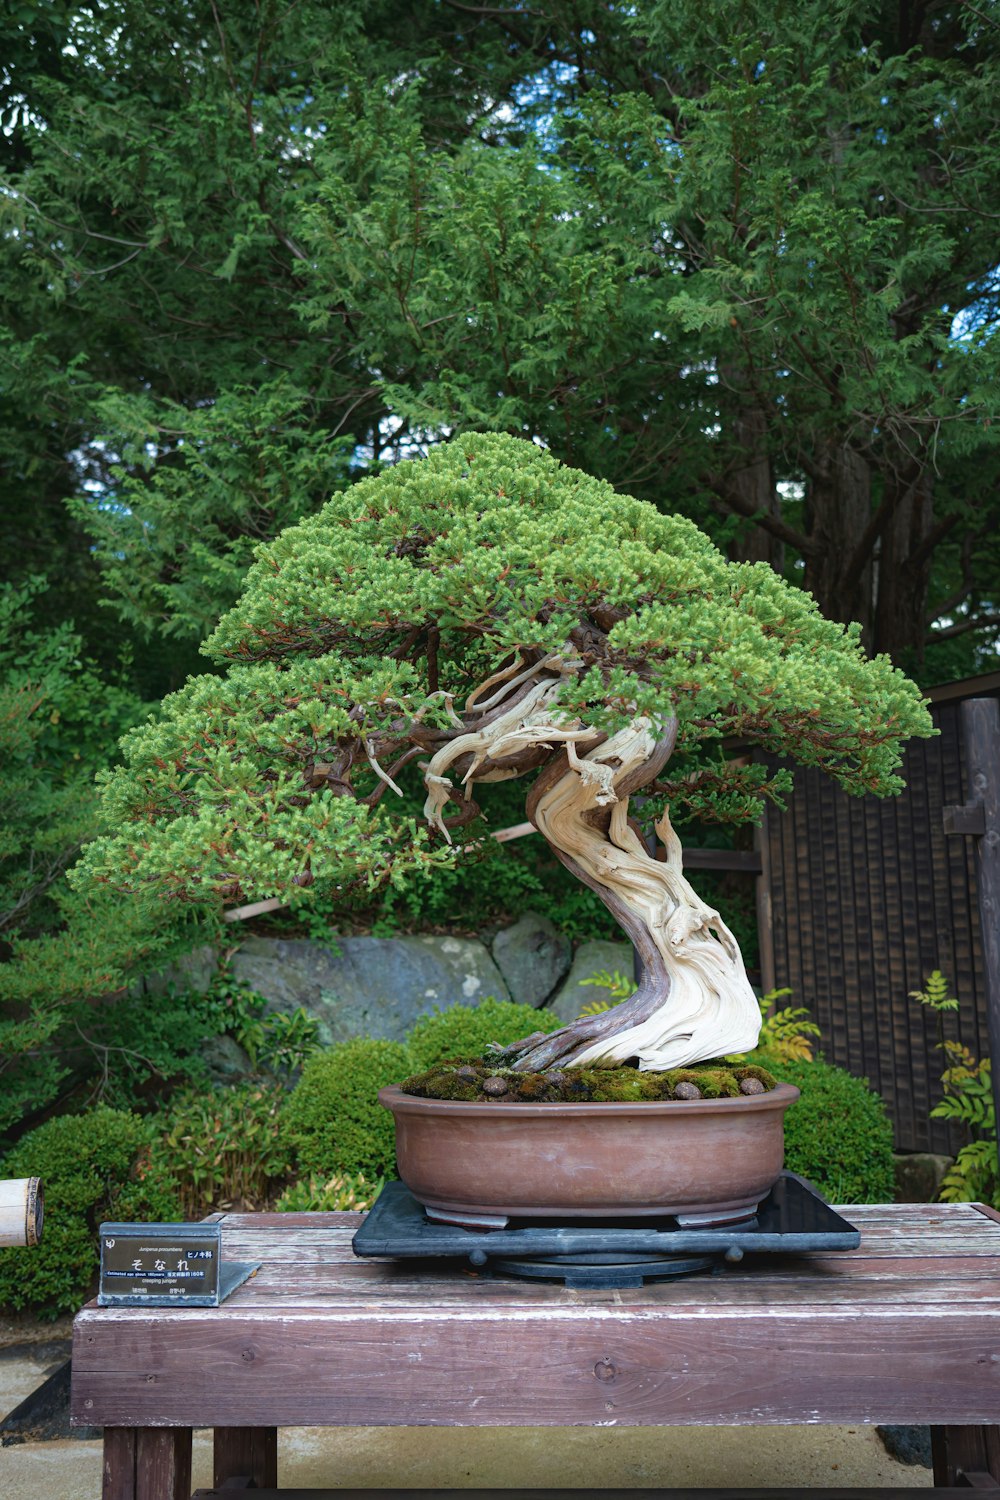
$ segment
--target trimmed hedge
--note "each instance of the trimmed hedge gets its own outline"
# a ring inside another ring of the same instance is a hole
[[[458,1004],[418,1020],[408,1035],[407,1041],[415,1062],[411,1072],[423,1072],[451,1058],[482,1058],[492,1042],[504,1047],[535,1031],[553,1032],[562,1024],[556,1014],[525,1005],[488,997],[475,1007]]]
[[[0,1249],[0,1305],[16,1309],[31,1306],[42,1319],[77,1310],[88,1295],[99,1267],[97,1226],[105,1219],[169,1221],[181,1218],[180,1204],[171,1184],[149,1173],[139,1182],[132,1175],[137,1159],[152,1141],[155,1126],[131,1113],[100,1106],[84,1114],[55,1117],[24,1136],[0,1164],[0,1175],[6,1178],[41,1177],[45,1195],[45,1217],[41,1243],[32,1249]]]
[[[831,1202],[842,1204],[892,1202],[895,1195],[892,1128],[881,1097],[863,1080],[819,1058],[810,1062],[782,1062],[761,1052],[751,1055],[784,1081],[799,1087],[802,1096],[785,1115],[785,1167],[805,1177]]]
[[[335,1046],[308,1059],[298,1084],[289,1096],[282,1113],[283,1128],[302,1175],[317,1174],[329,1179],[335,1176],[363,1174],[368,1179],[395,1174],[394,1119],[376,1100],[379,1088],[397,1083],[415,1070],[412,1054],[404,1043],[358,1037]]]

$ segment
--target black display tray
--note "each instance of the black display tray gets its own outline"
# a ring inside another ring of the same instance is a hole
[[[636,1221],[565,1221],[514,1219],[502,1230],[467,1229],[429,1221],[420,1205],[400,1181],[388,1182],[354,1237],[353,1248],[358,1257],[462,1259],[478,1269],[504,1271],[516,1275],[565,1279],[569,1285],[636,1286],[648,1277],[675,1275],[739,1262],[747,1252],[801,1252],[857,1249],[860,1233],[829,1206],[805,1181],[784,1172],[752,1218],[721,1227],[680,1227],[670,1218]]]

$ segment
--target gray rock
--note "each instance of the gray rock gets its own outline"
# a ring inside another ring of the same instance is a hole
[[[933,1464],[931,1442],[931,1434],[929,1426],[913,1426],[889,1424],[876,1426],[876,1431],[884,1446],[891,1457],[903,1464],[931,1468]]]
[[[492,944],[492,955],[514,1001],[538,1007],[544,1004],[570,967],[571,947],[569,940],[559,933],[548,919],[532,914],[525,914],[512,926],[498,933]]]
[[[602,970],[613,974],[617,971],[631,978],[633,973],[633,949],[630,943],[605,940],[595,940],[581,945],[576,953],[568,976],[549,1006],[564,1023],[576,1019],[586,1005],[599,1000],[611,1000],[610,992],[602,986],[586,985],[582,982]]]
[[[341,937],[328,947],[309,940],[247,939],[230,962],[234,975],[268,998],[276,1009],[290,1011],[300,1006],[319,1021],[319,1041],[326,1046],[358,1035],[401,1040],[420,1016],[456,1003],[475,1005],[490,996],[505,1000],[511,996],[499,970],[483,944],[473,939],[422,936],[397,938]]]
[[[953,1157],[932,1153],[906,1153],[894,1156],[894,1164],[896,1184],[895,1201],[899,1203],[930,1203],[936,1200],[944,1175],[953,1163]]]
[[[164,995],[171,986],[176,992],[193,991],[203,995],[208,989],[218,970],[219,956],[215,948],[209,945],[201,945],[180,957],[167,968],[155,974],[147,976],[130,987],[130,993],[139,994]]]
[[[214,1081],[226,1084],[233,1083],[251,1073],[251,1060],[249,1055],[241,1045],[231,1036],[224,1034],[207,1039],[201,1046],[201,1054]]]

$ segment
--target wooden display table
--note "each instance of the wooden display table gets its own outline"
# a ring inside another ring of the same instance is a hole
[[[221,1218],[226,1258],[263,1263],[260,1272],[218,1309],[100,1308],[90,1303],[74,1326],[72,1422],[105,1427],[105,1500],[188,1500],[193,1427],[215,1428],[217,1487],[243,1477],[260,1490],[277,1485],[277,1428],[284,1426],[524,1426],[929,1423],[934,1428],[935,1482],[943,1487],[1000,1477],[1000,1215],[974,1205],[890,1205],[843,1210],[862,1233],[860,1250],[807,1256],[752,1256],[721,1274],[648,1285],[642,1290],[568,1290],[558,1284],[487,1278],[440,1264],[358,1261],[350,1250],[357,1214],[234,1214]]]

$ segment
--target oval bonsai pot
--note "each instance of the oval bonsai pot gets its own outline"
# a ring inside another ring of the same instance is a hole
[[[558,1103],[462,1102],[414,1097],[393,1086],[379,1090],[379,1101],[395,1115],[398,1174],[411,1193],[431,1214],[449,1218],[499,1216],[523,1218],[634,1218],[684,1214],[708,1221],[743,1217],[752,1212],[777,1180],[783,1165],[783,1116],[800,1092],[793,1085],[781,1084],[766,1094],[709,1100],[620,1103]]]

